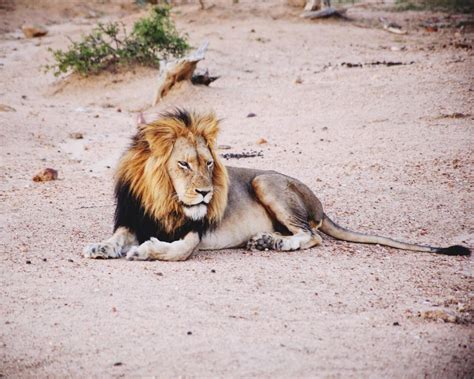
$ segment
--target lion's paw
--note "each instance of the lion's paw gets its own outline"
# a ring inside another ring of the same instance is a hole
[[[118,258],[122,256],[120,246],[117,244],[106,242],[101,243],[93,243],[86,246],[83,250],[83,254],[84,258],[99,259]]]
[[[142,248],[144,247],[140,245],[141,246],[135,246],[130,249],[127,253],[126,258],[128,260],[147,260],[149,257],[147,250],[147,249]]]
[[[279,238],[275,238],[274,234],[268,233],[259,233],[250,239],[247,244],[247,248],[250,250],[265,250],[274,249],[279,250],[284,242]]]

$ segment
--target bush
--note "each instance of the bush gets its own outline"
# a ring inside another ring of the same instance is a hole
[[[149,16],[135,22],[132,32],[128,36],[123,24],[115,22],[106,24],[99,24],[79,42],[72,42],[67,51],[48,49],[52,52],[55,64],[45,66],[46,71],[53,71],[55,76],[69,72],[74,72],[84,75],[95,74],[108,69],[115,69],[119,66],[138,64],[157,68],[161,59],[165,59],[171,55],[176,56],[181,56],[190,48],[185,38],[179,35],[170,16],[169,7],[153,7]]]

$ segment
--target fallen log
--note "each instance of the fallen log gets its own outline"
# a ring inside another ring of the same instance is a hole
[[[346,18],[345,14],[348,10],[345,8],[337,9],[332,7],[328,7],[323,9],[315,11],[311,11],[303,12],[301,15],[302,18],[312,19],[334,17]]]
[[[399,34],[402,35],[407,34],[407,31],[402,29],[403,28],[399,25],[393,22],[391,22],[386,19],[382,17],[380,17],[380,21],[382,24],[383,25],[383,29],[387,31],[388,32],[395,34]]]
[[[171,62],[161,62],[157,88],[153,101],[153,106],[157,104],[171,89],[174,86],[181,81],[191,81],[194,72],[198,62],[204,59],[208,46],[208,42],[204,42],[197,51],[187,56]]]

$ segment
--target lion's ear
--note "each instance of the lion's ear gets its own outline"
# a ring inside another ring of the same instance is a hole
[[[136,125],[138,130],[140,130],[142,125],[146,125],[147,122],[146,121],[144,116],[142,112],[139,112],[136,118]]]
[[[219,121],[216,117],[214,113],[210,113],[203,116],[196,120],[196,126],[195,126],[197,133],[203,136],[203,137],[211,147],[215,145],[220,128],[219,125]]]

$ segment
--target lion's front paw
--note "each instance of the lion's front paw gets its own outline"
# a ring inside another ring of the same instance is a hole
[[[128,260],[145,260],[149,259],[149,255],[147,249],[144,248],[143,245],[139,245],[141,246],[135,246],[130,249],[127,253],[126,258]]]
[[[84,258],[99,259],[118,258],[121,257],[121,250],[118,244],[111,243],[107,242],[101,243],[95,243],[87,245],[83,250],[83,254]]]

